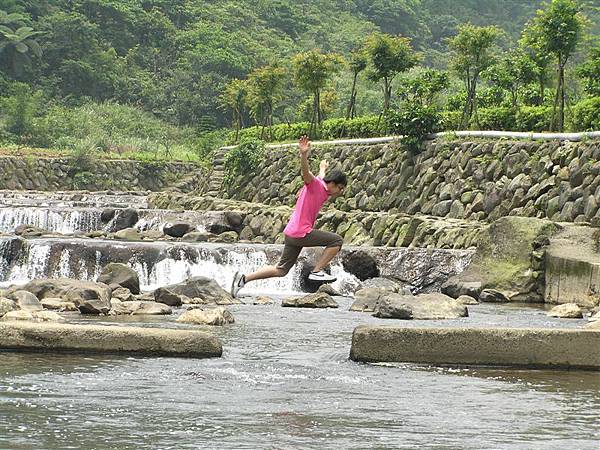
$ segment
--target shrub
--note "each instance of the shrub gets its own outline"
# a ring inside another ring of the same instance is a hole
[[[573,131],[600,131],[600,97],[591,97],[580,102],[573,107],[571,121]]]
[[[478,110],[479,128],[483,130],[515,130],[516,120],[516,111],[514,108],[504,107],[494,107],[490,108],[482,108]]]
[[[419,153],[423,139],[428,135],[439,130],[441,123],[441,117],[436,108],[430,106],[428,107],[417,104],[405,104],[403,109],[394,111],[388,114],[387,124],[390,131],[395,134],[402,135],[402,142],[408,149],[414,153]]]
[[[247,139],[238,145],[232,148],[225,154],[224,163],[225,173],[224,180],[224,184],[228,189],[235,188],[235,182],[240,176],[252,174],[264,156],[265,147],[264,142],[257,139]]]
[[[546,106],[523,106],[516,112],[515,128],[517,131],[532,132],[541,132],[549,129],[552,112],[552,107]]]

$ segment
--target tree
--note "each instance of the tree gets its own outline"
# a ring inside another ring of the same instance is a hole
[[[26,18],[20,14],[16,13],[8,14],[4,11],[0,9],[0,52],[1,60],[0,69],[2,66],[10,72],[13,77],[19,76],[22,72],[23,65],[30,63],[29,53],[39,58],[42,54],[41,48],[35,37],[43,34],[28,26],[23,25]]]
[[[565,68],[576,47],[582,36],[582,32],[585,20],[581,13],[575,0],[552,0],[550,4],[544,3],[545,9],[538,10],[536,16],[527,26],[533,41],[537,42],[543,52],[553,55],[556,60],[557,68],[557,83],[551,125],[551,130],[564,131],[565,90]]]
[[[235,140],[237,143],[239,136],[239,132],[244,126],[244,111],[246,99],[248,92],[248,84],[246,80],[232,79],[225,87],[220,96],[221,106],[232,111],[232,121],[235,128]]]
[[[423,107],[431,106],[434,102],[437,95],[441,92],[449,87],[449,78],[448,73],[432,69],[425,69],[412,78],[408,78],[402,81],[401,86],[398,91],[400,98],[407,102],[416,103]]]
[[[321,103],[321,92],[332,75],[339,71],[342,60],[340,56],[335,54],[325,54],[318,50],[311,50],[296,55],[292,61],[294,68],[294,78],[296,83],[299,88],[309,93],[313,96],[313,104],[310,125],[310,132],[311,136],[316,136],[323,117]]]
[[[265,130],[269,130],[273,123],[273,113],[275,105],[281,98],[283,84],[285,79],[286,70],[282,67],[275,65],[271,65],[253,70],[248,76],[248,91],[246,97],[246,103],[249,107],[250,111],[256,122],[262,126],[260,138],[265,139]]]
[[[457,35],[449,40],[449,46],[454,53],[451,59],[451,64],[453,68],[463,79],[467,95],[461,118],[460,128],[468,127],[473,116],[477,122],[477,86],[481,73],[494,63],[493,46],[500,33],[500,29],[494,26],[480,27],[468,23],[460,26]]]
[[[358,76],[363,70],[365,70],[368,64],[368,57],[363,49],[357,49],[350,52],[349,65],[353,75],[353,79],[350,98],[346,113],[346,118],[351,119],[355,117],[356,111],[356,106],[357,88],[356,88]]]
[[[415,52],[412,48],[410,39],[402,36],[395,36],[379,33],[373,33],[367,38],[365,47],[370,59],[371,66],[370,79],[376,82],[382,82],[382,88],[384,96],[384,101],[382,114],[385,118],[389,109],[392,90],[392,83],[394,79],[398,74],[406,71],[415,66],[420,61],[420,55]]]
[[[511,101],[511,106],[515,109],[518,105],[518,98],[520,90],[525,86],[533,82],[537,79],[539,69],[531,57],[526,53],[519,49],[514,49],[504,54],[497,63],[491,66],[483,75],[496,86],[509,93]]]
[[[579,67],[577,74],[584,80],[584,90],[591,96],[600,97],[600,46],[591,49],[589,59]]]

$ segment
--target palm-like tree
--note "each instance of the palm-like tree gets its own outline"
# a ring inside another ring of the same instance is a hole
[[[22,25],[25,18],[21,15],[16,13],[10,14],[0,10],[0,65],[5,67],[12,72],[12,76],[18,76],[21,72],[23,65],[30,63],[30,53],[40,58],[42,54],[41,47],[34,37],[42,33],[38,31],[34,31],[31,27]]]

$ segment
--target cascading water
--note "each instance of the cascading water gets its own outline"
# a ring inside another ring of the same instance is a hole
[[[0,251],[0,285],[21,284],[35,278],[69,278],[87,280],[96,280],[102,267],[110,262],[120,262],[130,265],[138,274],[142,290],[152,290],[158,287],[179,282],[191,276],[205,276],[215,279],[223,288],[227,288],[237,270],[247,273],[269,264],[274,264],[280,251],[272,246],[220,246],[207,244],[197,245],[170,244],[118,243],[107,241],[96,241],[49,239],[24,241],[17,255],[9,255],[9,251]],[[286,277],[258,281],[249,285],[244,291],[249,294],[266,293],[292,294],[301,292],[300,284],[301,268],[299,263]],[[359,283],[355,277],[344,270],[340,263],[332,265],[332,272],[339,278],[333,286],[343,293],[350,293]],[[8,246],[11,240],[3,240],[1,249]]]
[[[101,221],[102,210],[98,208],[32,207],[2,207],[0,211],[0,232],[11,233],[20,225],[32,225],[47,231],[65,234],[109,229],[109,225]],[[171,211],[142,209],[138,211],[139,221],[133,226],[141,231],[154,230],[161,230],[166,223],[178,220],[184,221],[194,225],[197,231],[206,232],[212,223],[224,221],[222,213],[214,212],[189,212],[175,213]]]

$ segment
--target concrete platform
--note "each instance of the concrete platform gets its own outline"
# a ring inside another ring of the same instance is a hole
[[[409,362],[431,364],[468,366],[473,365],[502,366],[514,366],[532,368],[547,368],[600,370],[600,331],[579,329],[488,328],[412,328],[377,326],[359,326],[354,330],[350,355],[351,360],[366,362]]]
[[[0,351],[6,350],[54,352],[62,351],[94,353],[120,353],[202,358],[217,357],[222,356],[222,345],[218,338],[203,331],[111,326],[36,323],[11,321],[0,323]]]

